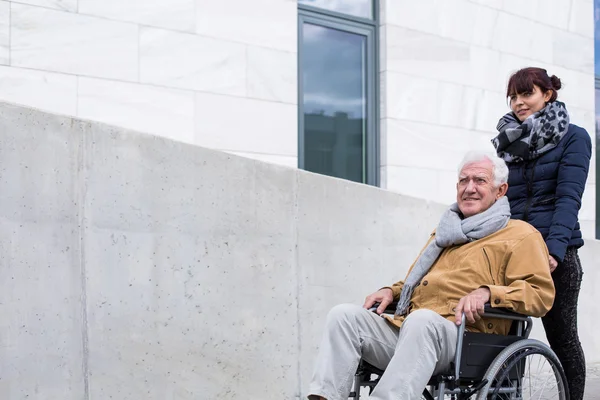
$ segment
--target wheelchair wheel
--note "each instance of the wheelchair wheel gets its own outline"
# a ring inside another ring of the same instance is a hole
[[[477,393],[477,400],[515,400],[546,399],[569,400],[566,378],[564,371],[555,353],[546,345],[538,340],[526,339],[514,343],[504,349],[489,367],[484,377],[488,383]]]

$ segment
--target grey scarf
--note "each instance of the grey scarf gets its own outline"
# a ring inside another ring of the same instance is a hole
[[[506,114],[499,121],[497,127],[499,134],[492,141],[499,157],[508,162],[517,162],[535,159],[557,146],[563,136],[567,133],[569,125],[569,115],[563,102],[554,101],[541,110],[533,114],[521,123],[512,112]]]
[[[414,289],[426,274],[442,252],[444,248],[465,243],[486,237],[505,227],[510,219],[511,214],[508,199],[504,195],[484,212],[462,219],[457,203],[453,204],[442,216],[435,234],[435,240],[431,241],[419,257],[404,283],[395,315],[402,315],[407,313],[410,302]]]

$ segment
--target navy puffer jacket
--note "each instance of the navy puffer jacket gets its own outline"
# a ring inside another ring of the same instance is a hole
[[[512,218],[524,220],[539,230],[546,242],[549,252],[557,261],[562,262],[568,246],[581,247],[583,242],[578,216],[589,168],[592,147],[590,137],[585,129],[570,123],[568,131],[555,148],[536,159],[524,162],[509,163],[509,186],[507,196],[511,205]]]

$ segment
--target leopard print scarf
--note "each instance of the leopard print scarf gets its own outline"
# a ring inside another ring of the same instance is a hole
[[[564,103],[557,101],[546,104],[546,107],[530,116],[521,123],[512,112],[506,114],[499,121],[497,127],[499,134],[492,141],[499,157],[508,162],[516,162],[532,160],[555,148],[567,131],[569,126],[569,116]]]

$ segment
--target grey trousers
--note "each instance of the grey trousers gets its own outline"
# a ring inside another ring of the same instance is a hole
[[[314,372],[309,389],[309,399],[316,399],[320,396],[330,400],[347,400],[352,387],[353,379],[361,357],[371,364],[385,371],[379,383],[369,398],[373,400],[410,400],[419,399],[431,376],[448,370],[455,354],[457,334],[457,326],[433,311],[423,309],[412,312],[405,320],[400,330],[380,316],[359,306],[350,304],[343,304],[335,307],[329,312],[325,330],[317,358]]]

